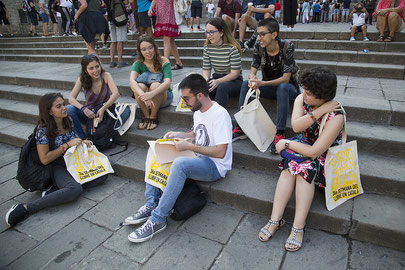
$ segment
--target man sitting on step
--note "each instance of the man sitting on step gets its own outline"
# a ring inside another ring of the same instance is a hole
[[[240,109],[243,104],[249,88],[260,88],[260,97],[275,99],[277,100],[277,119],[276,123],[277,131],[273,142],[270,147],[271,153],[276,153],[275,146],[280,139],[284,139],[288,112],[290,101],[296,97],[299,91],[297,84],[292,75],[295,71],[294,46],[292,42],[281,40],[279,37],[279,25],[276,19],[272,18],[268,18],[259,22],[257,30],[258,35],[254,54],[249,76],[249,80],[244,81],[241,88],[238,108]],[[247,137],[237,124],[233,131],[233,140],[242,139]],[[263,80],[260,80],[255,76],[259,67],[261,67]]]
[[[189,132],[168,132],[163,138],[174,138],[176,147],[178,151],[191,150],[200,155],[197,157],[179,157],[175,159],[171,166],[167,184],[163,193],[157,188],[147,183],[145,192],[146,204],[140,208],[134,216],[126,218],[125,222],[131,224],[137,224],[147,221],[140,228],[133,232],[128,237],[129,241],[137,243],[143,242],[152,238],[156,234],[165,229],[167,225],[167,218],[175,203],[184,185],[186,179],[189,178],[201,181],[215,181],[225,176],[226,172],[231,169],[232,161],[232,126],[231,119],[226,109],[210,99],[207,82],[200,74],[191,74],[182,80],[179,86],[183,100],[194,113],[193,118],[194,123],[193,130]],[[190,142],[192,139],[194,143]]]
[[[405,8],[405,0],[379,0],[376,10],[373,15],[373,17],[376,17],[376,27],[380,34],[376,42],[389,42],[393,41],[395,32],[399,32],[402,28],[404,24],[405,20],[404,16]],[[389,32],[389,35],[384,39],[384,32]]]
[[[215,13],[215,17],[221,17],[225,22],[232,33],[233,37],[235,37],[239,19],[241,14],[241,5],[239,1],[237,0],[219,0],[217,8]]]

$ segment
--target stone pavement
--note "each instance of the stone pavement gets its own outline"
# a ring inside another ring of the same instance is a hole
[[[0,269],[175,269],[343,269],[403,269],[405,265],[405,253],[353,240],[342,236],[311,229],[306,230],[303,247],[299,252],[291,253],[284,251],[284,244],[292,224],[287,224],[267,243],[260,242],[257,237],[258,230],[266,223],[268,217],[254,214],[221,205],[210,203],[198,214],[186,221],[178,222],[169,219],[167,229],[149,241],[141,244],[130,243],[127,239],[128,234],[137,227],[119,227],[119,223],[139,208],[144,202],[144,183],[137,181],[132,181],[111,175],[104,185],[85,191],[77,201],[68,204],[47,209],[33,215],[12,229],[8,228],[5,222],[0,222]],[[16,174],[19,148],[0,143],[0,215],[4,217],[5,213],[14,203],[31,201],[41,195],[39,192],[29,193],[22,189],[14,178]]]

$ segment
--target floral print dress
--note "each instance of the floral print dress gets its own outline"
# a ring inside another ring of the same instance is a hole
[[[300,163],[288,159],[284,159],[280,162],[279,167],[281,170],[288,169],[292,175],[301,175],[308,183],[312,183],[313,180],[316,186],[322,187],[326,187],[324,172],[324,167],[327,150],[322,155],[317,158],[312,160],[310,159],[304,161]],[[319,134],[319,130],[322,119],[322,116],[308,128],[300,134],[295,137],[300,139],[300,141],[304,140],[308,142],[313,145],[318,138]],[[342,140],[343,128],[337,137],[331,146],[334,146],[342,144]],[[343,115],[344,113],[342,109],[340,111],[329,113],[326,122],[333,118],[337,115]],[[313,109],[309,104],[304,104],[304,113],[307,114],[313,111]]]

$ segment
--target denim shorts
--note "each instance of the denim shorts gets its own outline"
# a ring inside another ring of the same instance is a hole
[[[43,23],[48,23],[49,21],[49,16],[47,14],[43,13],[41,13],[40,16],[42,20]]]
[[[160,108],[164,108],[168,106],[172,103],[173,99],[173,93],[171,91],[167,90],[167,97],[165,103],[163,105],[162,104]]]

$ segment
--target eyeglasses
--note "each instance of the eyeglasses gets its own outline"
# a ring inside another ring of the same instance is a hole
[[[194,94],[191,96],[182,96],[181,98],[186,102],[188,102],[189,101],[191,97],[196,96]]]
[[[154,50],[154,46],[150,46],[150,47],[140,49],[142,53],[143,52],[152,51]]]
[[[212,36],[217,32],[219,32],[219,30],[213,30],[209,31],[205,31],[205,34],[211,36]]]
[[[271,34],[273,32],[261,32],[257,34],[259,35],[257,36],[261,36],[259,37],[264,38],[267,34]]]

